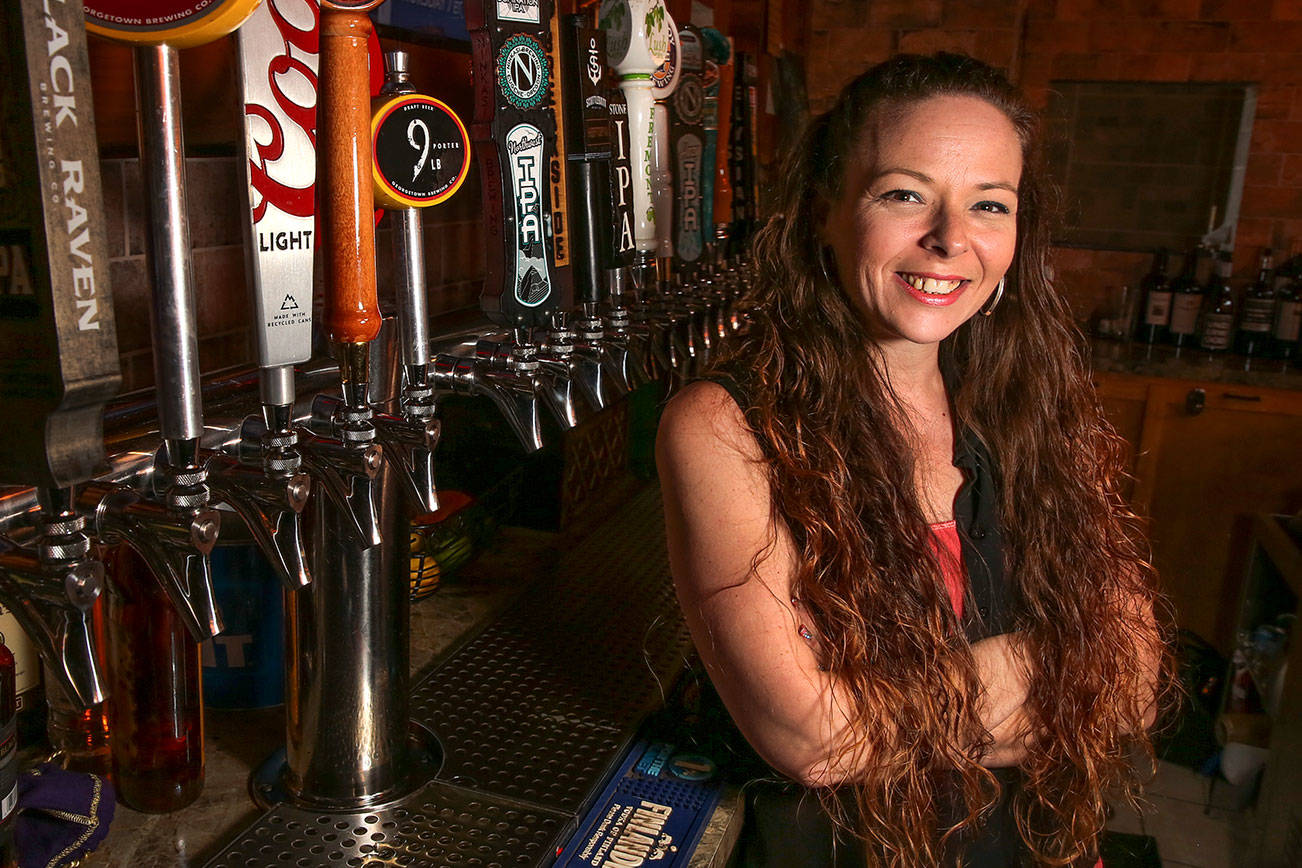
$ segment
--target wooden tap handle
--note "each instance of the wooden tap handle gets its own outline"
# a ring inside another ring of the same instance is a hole
[[[323,247],[325,258],[324,283],[324,322],[328,340],[339,344],[371,341],[379,334],[381,319],[376,286],[370,123],[371,107],[368,42],[373,28],[367,13],[381,1],[354,3],[324,0],[321,4],[319,93],[318,116]]]
[[[732,222],[732,191],[729,168],[730,140],[732,117],[732,106],[734,82],[734,61],[730,58],[728,62],[719,65],[718,122],[716,145],[716,154],[714,196],[712,210],[714,222],[718,224]],[[707,232],[713,233],[715,227],[707,227]]]

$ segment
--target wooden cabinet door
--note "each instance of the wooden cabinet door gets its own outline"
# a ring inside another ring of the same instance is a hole
[[[1134,499],[1137,510],[1150,516],[1155,561],[1164,584],[1175,605],[1179,625],[1191,629],[1226,654],[1232,649],[1234,620],[1252,514],[1259,513],[1292,513],[1302,507],[1302,392],[1175,380],[1151,381],[1140,443]]]
[[[1105,415],[1120,435],[1125,438],[1127,447],[1125,468],[1130,477],[1123,482],[1123,494],[1133,502],[1137,457],[1142,439],[1150,381],[1139,377],[1102,374],[1095,377],[1095,382],[1101,404]]]

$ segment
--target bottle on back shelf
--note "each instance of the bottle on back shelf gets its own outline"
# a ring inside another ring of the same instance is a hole
[[[1302,256],[1294,256],[1280,267],[1276,274],[1276,304],[1273,323],[1272,355],[1278,358],[1295,359],[1299,357],[1299,333],[1302,328]]]
[[[1204,291],[1205,301],[1200,344],[1203,349],[1214,352],[1228,351],[1231,346],[1238,307],[1230,283],[1232,271],[1232,261],[1230,251],[1222,250],[1218,256],[1213,273]]]
[[[1261,252],[1256,279],[1246,288],[1243,298],[1239,326],[1235,340],[1235,352],[1245,356],[1261,356],[1266,354],[1272,341],[1271,335],[1274,322],[1276,299],[1273,270],[1273,257],[1271,249],[1267,248]]]
[[[1192,247],[1186,255],[1181,272],[1170,284],[1171,296],[1171,306],[1168,333],[1170,342],[1178,347],[1195,346],[1199,319],[1203,302],[1203,293],[1197,277],[1200,251],[1198,247]]]
[[[1155,252],[1151,271],[1141,280],[1141,314],[1136,336],[1137,340],[1149,344],[1163,342],[1167,339],[1170,320],[1172,295],[1170,283],[1167,277],[1168,253],[1165,249],[1160,249]]]

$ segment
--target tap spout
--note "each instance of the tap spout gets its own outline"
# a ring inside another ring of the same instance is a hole
[[[287,589],[293,591],[311,582],[304,545],[300,516],[310,491],[310,477],[302,472],[283,477],[268,477],[263,469],[248,466],[229,456],[215,455],[208,460],[208,484],[216,499],[230,507],[244,522],[258,545]]]
[[[70,697],[86,709],[104,700],[107,695],[100,662],[92,640],[89,619],[91,608],[103,590],[104,570],[100,561],[87,559],[56,567],[44,563],[34,554],[0,537],[0,597],[36,645],[42,658]]]
[[[488,398],[497,408],[527,452],[531,453],[543,448],[539,407],[541,387],[536,377],[527,376],[477,363],[474,359],[448,354],[436,354],[432,362],[433,383],[436,392],[475,395]]]
[[[182,512],[148,499],[129,486],[94,482],[84,487],[79,494],[79,503],[85,512],[94,515],[95,536],[108,543],[124,541],[139,553],[160,583],[179,616],[195,640],[201,642],[220,633],[223,627],[212,584],[209,555],[217,540],[220,527],[220,514],[211,507]]]
[[[402,417],[381,413],[373,413],[372,422],[385,459],[396,464],[399,480],[406,495],[420,515],[438,510],[437,489],[434,472],[434,454],[441,432],[441,422],[436,418]],[[321,394],[314,400],[313,417],[333,416],[341,403],[338,398]]]
[[[378,477],[383,461],[383,449],[377,444],[356,444],[318,437],[306,429],[300,429],[298,448],[303,464],[325,494],[347,520],[342,523],[365,549],[382,543],[381,529],[376,504]]]

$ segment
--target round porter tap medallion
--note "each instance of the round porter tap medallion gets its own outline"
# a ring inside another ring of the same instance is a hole
[[[131,0],[85,0],[86,27],[89,32],[118,41],[141,44],[168,44],[178,49],[208,43],[228,34],[238,28],[263,0]]]
[[[455,112],[440,100],[422,94],[404,94],[384,102],[373,115],[372,126],[373,154],[372,166],[374,191],[377,204],[394,209],[432,206],[449,198],[459,189],[467,174],[470,162],[470,144],[467,129]]]
[[[501,47],[497,60],[497,76],[499,86],[506,101],[517,109],[528,110],[536,108],[544,102],[548,94],[549,66],[547,55],[540,42],[525,34],[517,34],[508,39]]]

